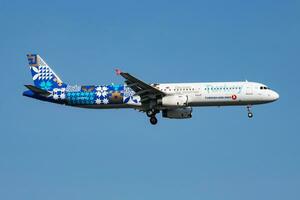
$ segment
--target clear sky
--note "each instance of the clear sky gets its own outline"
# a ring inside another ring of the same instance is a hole
[[[204,1],[136,1],[131,0],[121,1],[58,1],[32,1],[0,0],[0,51],[2,74],[1,78],[0,123],[0,199],[11,200],[66,200],[106,199],[111,200],[183,200],[210,199],[251,200],[255,199],[292,200],[300,199],[300,167],[299,96],[300,4],[299,0],[262,0],[242,1],[236,0],[220,1],[216,0]],[[185,82],[250,80],[264,83],[281,94],[281,99],[274,103],[253,108],[254,118],[249,121],[245,107],[203,108],[194,109],[192,120],[168,120],[159,118],[159,125],[151,126],[146,115],[133,110],[87,110],[51,104],[23,97],[24,84],[32,83],[26,57],[28,52],[39,53],[65,82],[73,84],[95,84],[122,83],[122,78],[115,75],[113,70],[116,66],[148,82]]]

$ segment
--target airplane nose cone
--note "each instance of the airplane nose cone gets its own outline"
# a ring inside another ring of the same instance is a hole
[[[278,100],[280,96],[277,92],[273,91],[273,97],[274,101]]]

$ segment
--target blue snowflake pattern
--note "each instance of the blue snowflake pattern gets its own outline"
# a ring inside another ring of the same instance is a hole
[[[46,81],[42,81],[40,84],[41,89],[48,90],[46,91],[50,90],[53,84],[49,81],[44,82]]]

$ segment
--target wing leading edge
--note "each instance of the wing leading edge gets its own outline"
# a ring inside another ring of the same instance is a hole
[[[144,103],[148,101],[153,100],[166,95],[165,93],[150,85],[144,82],[133,76],[128,73],[122,72],[121,70],[117,69],[116,71],[117,75],[121,75],[125,80],[125,82],[127,85],[129,87],[138,95],[141,97],[141,102]]]

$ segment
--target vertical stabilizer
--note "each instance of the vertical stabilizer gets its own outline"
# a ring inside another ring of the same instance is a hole
[[[66,85],[55,73],[39,55],[35,54],[28,54],[27,56],[30,68],[32,74],[32,78],[35,86],[40,88],[44,90],[50,91],[54,89],[52,88],[57,88],[66,87]]]

